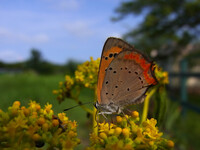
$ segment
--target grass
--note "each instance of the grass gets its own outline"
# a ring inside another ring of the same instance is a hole
[[[59,104],[56,99],[56,96],[52,94],[52,90],[57,89],[58,87],[58,82],[64,80],[64,76],[60,75],[38,76],[40,75],[30,74],[3,74],[5,75],[0,75],[0,98],[1,102],[0,105],[0,109],[7,111],[7,108],[12,105],[13,102],[17,100],[21,102],[22,105],[27,106],[30,100],[34,100],[39,103],[40,103],[42,107],[48,102],[53,105],[53,109],[55,113],[56,114],[62,112],[66,108],[76,105],[74,101],[70,99],[66,99],[63,103]],[[82,141],[82,145],[87,145],[89,141],[84,139],[89,139],[89,132],[91,131],[89,127],[88,129],[88,124],[90,127],[90,120],[92,120],[86,117],[87,115],[85,111],[84,111],[79,107],[75,108],[66,112],[70,120],[76,120],[78,124],[78,129],[77,127],[79,137]],[[82,99],[86,101],[93,101],[93,92],[89,90],[86,89],[82,91],[80,99]],[[78,146],[77,150],[78,149],[82,149],[83,146]],[[90,107],[92,107],[91,104]]]

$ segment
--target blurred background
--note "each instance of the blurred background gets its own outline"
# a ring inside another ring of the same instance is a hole
[[[56,101],[56,97],[52,94],[52,90],[57,89],[59,81],[63,81],[66,74],[73,76],[78,64],[88,60],[91,56],[95,59],[100,57],[103,45],[106,39],[111,36],[122,38],[136,47],[152,58],[164,71],[168,71],[169,75],[169,83],[167,86],[167,91],[168,97],[165,122],[163,122],[162,131],[175,142],[175,149],[186,150],[197,150],[200,146],[200,73],[200,0],[159,0],[155,1],[151,0],[103,0],[99,1],[79,0],[41,0],[29,1],[23,0],[13,1],[1,0],[0,3],[0,101],[0,109],[5,110],[16,100],[20,101],[25,105],[31,100],[35,100],[43,105],[48,102],[52,104],[56,113],[62,112],[65,109],[76,104],[72,101],[64,101],[61,105]],[[66,113],[72,120],[76,120],[79,125],[78,129],[81,136],[89,138],[88,132],[82,131],[87,125],[87,117],[80,117],[80,114],[87,116],[83,110],[77,108]],[[86,89],[81,95],[82,99],[93,100],[93,94],[91,91]],[[87,144],[87,140],[82,142]]]

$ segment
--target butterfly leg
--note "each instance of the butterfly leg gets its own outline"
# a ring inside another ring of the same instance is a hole
[[[126,118],[126,114],[122,111],[121,111],[123,115],[126,119],[129,124],[131,125],[127,117]]]

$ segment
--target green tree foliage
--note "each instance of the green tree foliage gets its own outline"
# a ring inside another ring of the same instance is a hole
[[[130,31],[123,36],[128,41],[133,43],[138,47],[148,50],[156,49],[159,50],[158,56],[163,58],[170,56],[175,56],[189,43],[193,42],[199,38],[200,12],[199,14],[200,8],[200,0],[190,0],[192,1],[186,0],[131,0],[124,2],[122,2],[120,6],[115,10],[118,15],[117,17],[113,18],[116,22],[130,15],[139,16],[143,15],[144,19],[137,27],[137,28]]]
[[[26,63],[27,69],[31,69],[35,71],[40,74],[51,74],[55,72],[55,66],[49,62],[44,60],[43,61],[42,55],[40,51],[36,49],[32,49],[31,51],[31,55],[29,61],[28,59]]]
[[[70,59],[72,60],[67,61],[67,62],[63,67],[64,71],[65,69],[65,74],[73,75],[74,74],[76,69],[77,69],[77,66],[81,63],[74,60]]]

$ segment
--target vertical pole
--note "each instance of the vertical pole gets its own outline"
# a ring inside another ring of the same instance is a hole
[[[181,100],[181,104],[183,104],[182,116],[183,115],[185,115],[187,110],[186,106],[188,98],[187,91],[187,86],[186,84],[187,78],[185,74],[187,73],[188,67],[188,63],[186,59],[182,59],[184,60],[181,60],[180,65],[181,78],[180,79],[180,92]]]

